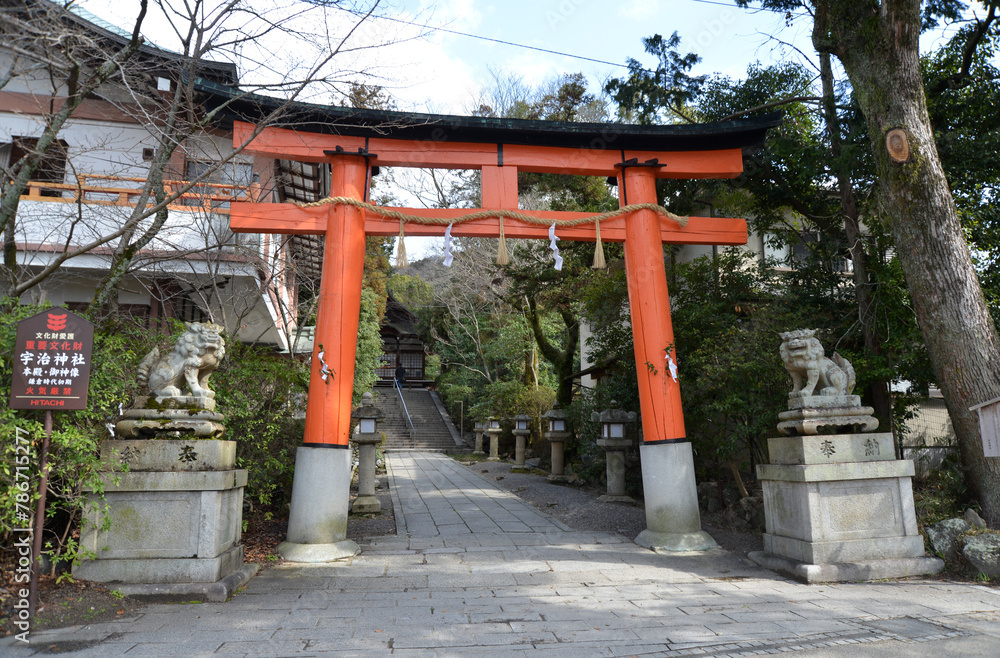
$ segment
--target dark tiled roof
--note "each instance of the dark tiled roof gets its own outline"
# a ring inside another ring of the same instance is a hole
[[[782,114],[778,112],[756,117],[716,123],[673,125],[642,125],[568,122],[429,114],[350,108],[302,103],[293,103],[282,118],[281,127],[313,132],[346,135],[441,141],[443,135],[450,142],[487,143],[606,149],[616,151],[621,149],[659,151],[713,150],[748,147],[762,144],[767,130],[780,124]],[[196,84],[210,107],[231,103],[223,111],[228,118],[254,122],[283,101],[273,98],[246,93],[234,88],[200,79]]]

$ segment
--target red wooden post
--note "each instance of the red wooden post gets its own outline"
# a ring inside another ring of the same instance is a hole
[[[685,432],[679,384],[672,376],[668,356],[676,360],[661,233],[661,222],[669,222],[650,210],[639,210],[629,216],[626,223],[625,260],[644,440],[640,448],[647,528],[635,540],[638,545],[667,550],[703,550],[717,546],[716,542],[701,529],[692,449]],[[655,186],[656,166],[635,165],[624,168],[619,176],[619,194],[621,205],[658,202]]]
[[[312,360],[304,442],[297,450],[295,472],[289,515],[287,540],[278,546],[278,552],[287,559],[297,562],[325,562],[351,556],[359,551],[357,544],[346,537],[351,466],[351,454],[348,443],[351,420],[351,407],[365,250],[365,219],[363,210],[339,204],[326,209],[324,256]],[[337,196],[364,199],[368,176],[368,162],[363,155],[345,153],[332,156],[331,188]]]
[[[669,374],[666,349],[674,344],[660,224],[662,217],[650,210],[640,210],[633,213],[626,221],[625,260],[644,441],[648,443],[685,439],[685,433],[679,385]],[[658,203],[655,184],[655,168],[647,166],[625,167],[620,177],[620,204]]]
[[[351,407],[365,250],[365,218],[362,210],[346,205],[330,205],[326,222],[325,241],[305,429],[304,444],[330,444],[348,447]],[[361,155],[338,155],[332,162],[331,188],[339,196],[364,199],[367,179],[367,162]],[[324,382],[318,356],[321,346],[330,371]]]

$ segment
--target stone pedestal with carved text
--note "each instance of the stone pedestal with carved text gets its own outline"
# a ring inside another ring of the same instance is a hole
[[[789,410],[780,414],[779,432],[787,436],[767,439],[771,464],[757,465],[757,476],[762,481],[766,524],[763,552],[749,553],[750,559],[767,568],[804,582],[860,581],[921,575],[939,572],[944,562],[925,555],[923,540],[917,529],[911,484],[915,469],[911,460],[895,460],[892,433],[865,433],[879,425],[868,407],[862,407],[858,396],[849,395],[854,383],[854,372],[849,362],[838,356],[827,360],[811,329],[783,334],[782,355],[796,385],[789,397]],[[826,386],[821,395],[812,395],[818,384]],[[808,350],[809,358],[797,358]]]
[[[187,323],[187,330],[178,337],[172,350],[162,354],[157,346],[137,366],[136,380],[145,392],[114,426],[115,439],[101,443],[103,501],[92,489],[86,492],[92,504],[85,515],[80,540],[81,548],[93,556],[72,568],[78,578],[115,584],[115,588],[130,596],[161,599],[224,601],[256,572],[257,565],[244,565],[241,538],[243,490],[247,482],[247,470],[236,469],[236,442],[218,439],[225,431],[223,414],[216,412],[215,392],[208,386],[210,377],[226,354],[222,326],[208,323]]]
[[[918,575],[937,572],[942,566],[940,559],[925,557],[923,540],[917,529],[911,485],[914,468],[911,460],[894,460],[892,435],[887,433],[784,437],[768,439],[772,464],[757,466],[757,474],[763,485],[766,525],[763,553],[754,553],[749,557],[760,564],[805,582],[851,581]]]
[[[87,514],[80,544],[97,558],[80,562],[72,571],[77,578],[110,583],[127,595],[163,599],[224,601],[257,570],[255,565],[243,566],[243,547],[240,543],[243,491],[247,481],[247,471],[235,468],[235,441],[186,439],[175,440],[161,439],[108,440],[102,444],[102,459],[110,469],[102,476],[106,509],[92,508]],[[127,465],[127,472],[117,471],[113,464]]]

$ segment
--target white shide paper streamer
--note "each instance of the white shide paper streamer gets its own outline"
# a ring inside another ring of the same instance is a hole
[[[563,263],[563,259],[559,253],[559,249],[556,243],[560,238],[555,235],[556,224],[554,223],[549,227],[550,247],[552,249],[555,262],[554,266],[557,271],[561,271]]]
[[[444,254],[443,265],[447,267],[451,267],[454,257],[452,251],[452,238],[451,233],[453,224],[449,224],[446,230],[444,238]]]

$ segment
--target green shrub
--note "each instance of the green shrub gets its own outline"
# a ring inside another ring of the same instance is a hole
[[[252,506],[279,506],[290,498],[296,448],[303,442],[305,398],[309,374],[307,364],[285,356],[277,355],[268,349],[227,340],[227,355],[214,375],[211,383],[217,394],[218,411],[225,414],[226,434],[222,437],[237,442],[237,466],[248,470],[248,482],[243,498]]]
[[[494,381],[481,388],[482,393],[477,403],[470,409],[469,416],[475,418],[486,418],[492,416],[505,419],[509,419],[523,411],[522,400],[528,386],[519,381]]]
[[[691,439],[702,476],[710,480],[726,462],[768,463],[766,437],[774,434],[778,412],[785,408],[789,380],[778,353],[779,332],[799,326],[801,320],[781,298],[775,296],[771,271],[755,262],[755,257],[739,251],[724,250],[714,259],[704,257],[674,267],[675,284],[671,292],[676,308],[673,315],[687,435]]]
[[[378,307],[379,301],[375,293],[365,287],[362,292],[354,378],[352,402],[355,406],[360,404],[361,398],[365,392],[372,390],[377,379],[376,371],[383,353],[383,344],[380,332],[381,320]]]

